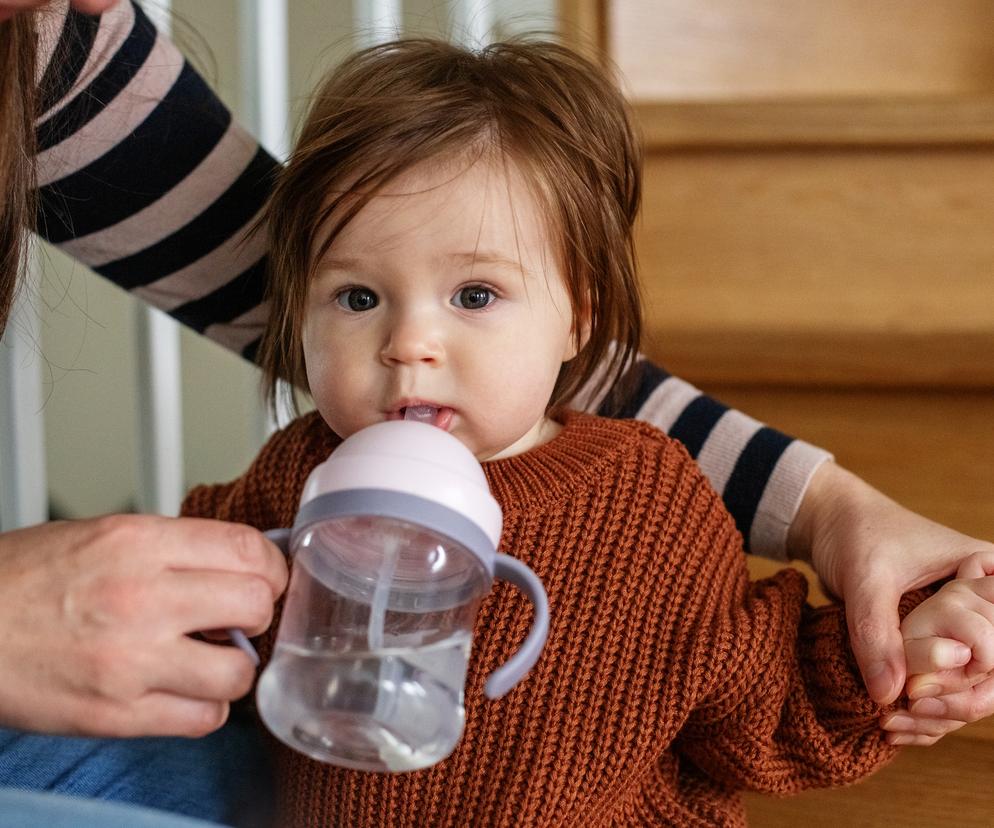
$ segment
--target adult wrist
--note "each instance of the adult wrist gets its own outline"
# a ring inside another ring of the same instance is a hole
[[[794,519],[789,527],[787,537],[787,553],[790,558],[813,564],[817,547],[824,546],[834,531],[831,527],[837,523],[850,506],[849,501],[862,483],[859,478],[841,467],[830,459],[821,464],[812,477]]]

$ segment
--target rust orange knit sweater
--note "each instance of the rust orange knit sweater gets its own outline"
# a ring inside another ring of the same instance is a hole
[[[806,582],[792,570],[750,585],[740,538],[720,499],[681,446],[646,424],[568,414],[560,436],[526,454],[485,464],[487,479],[505,514],[501,550],[521,558],[542,578],[550,601],[551,629],[544,653],[530,675],[503,699],[488,702],[482,694],[483,681],[523,640],[531,618],[528,602],[512,587],[498,583],[480,608],[467,680],[465,733],[452,756],[430,769],[397,775],[355,772],[324,765],[282,746],[276,747],[282,825],[399,828],[431,826],[727,826],[744,825],[740,788],[780,793],[853,782],[881,766],[892,754],[877,726],[878,709],[866,696],[848,646],[844,614],[838,607],[815,610],[805,604]],[[231,484],[196,488],[185,502],[184,513],[245,522],[263,529],[291,525],[305,478],[339,441],[313,413],[273,436],[246,474]],[[261,644],[264,659],[272,647],[272,632]]]

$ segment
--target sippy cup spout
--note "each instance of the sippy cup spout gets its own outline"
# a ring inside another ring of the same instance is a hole
[[[436,407],[429,405],[413,405],[405,407],[404,418],[405,421],[409,421],[422,422],[433,426],[438,410]]]

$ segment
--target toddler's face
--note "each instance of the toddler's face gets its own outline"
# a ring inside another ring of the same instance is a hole
[[[421,164],[392,182],[347,225],[318,266],[308,294],[303,339],[307,376],[316,405],[330,427],[343,438],[378,421],[403,418],[407,406],[431,406],[431,421],[455,435],[482,461],[520,453],[550,438],[559,427],[544,416],[561,364],[575,355],[570,304],[544,218],[525,181],[514,167],[480,161],[465,169],[465,164]]]

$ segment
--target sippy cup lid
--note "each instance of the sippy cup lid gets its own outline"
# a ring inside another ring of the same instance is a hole
[[[342,442],[327,459],[313,470],[305,483],[293,534],[322,519],[359,515],[372,515],[408,520],[438,531],[456,540],[478,557],[491,576],[502,526],[501,509],[491,494],[481,465],[469,450],[454,436],[435,426],[411,420],[380,422],[359,431]]]

